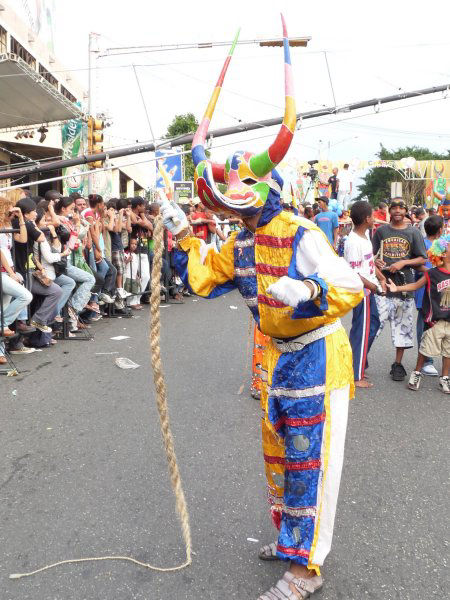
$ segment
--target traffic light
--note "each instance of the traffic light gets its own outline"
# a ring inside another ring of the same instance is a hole
[[[94,117],[88,117],[87,129],[88,155],[97,154],[103,152],[103,130],[105,124],[103,120],[92,118]],[[94,169],[102,167],[104,161],[97,161],[88,163],[89,168]]]

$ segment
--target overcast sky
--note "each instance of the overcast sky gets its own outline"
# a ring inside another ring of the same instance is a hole
[[[67,67],[83,69],[87,66],[88,31],[99,33],[99,48],[103,50],[112,46],[219,41],[230,41],[240,25],[242,40],[281,36],[280,12],[284,12],[290,36],[312,36],[308,48],[291,48],[294,75],[297,112],[333,105],[368,99],[450,82],[449,43],[446,33],[450,19],[450,2],[443,0],[425,2],[416,0],[380,0],[373,2],[348,0],[344,2],[289,0],[240,0],[193,2],[182,0],[155,1],[151,0],[78,0],[76,6],[64,0],[56,0],[56,53]],[[95,108],[107,111],[114,121],[115,144],[152,139],[133,69],[136,65],[155,137],[163,135],[174,115],[192,111],[200,120],[228,49],[221,48],[182,50],[99,58],[96,62],[99,68],[94,78]],[[372,109],[307,121],[297,133],[289,155],[302,160],[316,158],[341,160],[354,158],[373,159],[381,142],[389,148],[415,144],[443,151],[450,147],[449,100],[440,94],[383,106],[378,114]],[[212,129],[236,124],[238,120],[254,121],[282,115],[284,101],[282,48],[262,48],[257,45],[243,45],[236,48],[212,124]],[[216,140],[213,157],[221,161],[231,150],[240,148],[259,151],[269,144],[272,137],[253,141],[248,139],[277,133],[274,128]],[[86,70],[73,74],[86,85]],[[326,49],[334,93],[331,87],[324,54]],[[422,103],[412,108],[405,107],[418,102]]]

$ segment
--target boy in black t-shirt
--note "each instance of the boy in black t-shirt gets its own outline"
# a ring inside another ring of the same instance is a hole
[[[387,286],[391,292],[410,292],[426,286],[422,305],[425,321],[431,326],[424,334],[421,341],[416,366],[409,379],[408,387],[413,390],[418,391],[423,376],[421,371],[427,357],[442,356],[442,375],[439,382],[441,390],[446,394],[450,394],[449,371],[450,367],[450,235],[447,234],[434,241],[428,253],[434,267],[429,270],[416,282],[400,286],[389,280]]]
[[[397,285],[402,285],[414,282],[415,276],[413,271],[426,263],[426,250],[422,236],[417,228],[413,228],[405,219],[407,208],[402,198],[394,198],[391,203],[389,208],[391,223],[379,227],[375,232],[372,240],[374,256],[379,255],[375,263],[385,278],[389,278]],[[390,373],[393,381],[403,381],[407,375],[402,363],[404,349],[413,347],[414,320],[414,303],[413,294],[387,292],[386,296],[375,296],[380,319],[380,332],[388,319],[391,327],[392,342],[396,350],[395,361],[392,365]]]

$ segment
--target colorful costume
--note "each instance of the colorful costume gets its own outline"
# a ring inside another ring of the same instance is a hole
[[[252,367],[251,396],[259,400],[261,397],[261,391],[267,380],[267,371],[263,369],[263,358],[266,347],[270,340],[270,338],[261,333],[261,332],[255,323],[254,330],[254,339],[253,346]]]
[[[202,122],[194,138],[192,151],[199,197],[206,206],[217,212],[259,218],[255,233],[247,229],[232,234],[219,253],[207,249],[197,238],[186,237],[180,241],[181,250],[175,256],[176,267],[186,286],[197,294],[211,299],[237,287],[247,304],[261,332],[270,337],[263,359],[263,373],[267,379],[261,392],[263,449],[273,521],[280,529],[276,554],[281,558],[307,565],[318,570],[330,548],[343,457],[349,397],[353,394],[353,375],[350,345],[339,318],[360,302],[363,296],[361,280],[334,251],[320,230],[312,222],[283,211],[280,202],[281,179],[275,168],[285,155],[292,140],[296,120],[288,40],[283,20],[286,91],[286,107],[282,127],[275,141],[268,150],[257,155],[238,151],[223,166],[206,159],[204,146],[209,124],[234,46],[226,62]],[[310,281],[320,292],[316,299],[295,303],[296,290],[305,288],[304,280]],[[277,300],[271,292],[275,283],[284,301]],[[215,181],[227,183],[227,191],[222,195]]]

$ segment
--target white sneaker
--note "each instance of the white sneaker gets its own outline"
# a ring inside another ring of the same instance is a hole
[[[450,394],[450,381],[448,376],[444,376],[439,378],[439,385],[441,389],[442,392],[446,394]]]
[[[21,346],[23,347],[7,350],[11,354],[18,355],[23,354],[23,355],[32,353],[36,351],[36,349],[31,347]]]
[[[427,364],[422,368],[421,372],[423,375],[432,376],[438,376],[438,372],[434,365],[432,364]]]
[[[127,292],[122,288],[117,288],[117,294],[118,294],[120,298],[124,299],[132,295],[131,293]]]
[[[418,371],[413,371],[410,376],[408,384],[408,388],[415,391],[418,391],[420,386],[421,381],[423,377],[422,373]]]
[[[112,304],[114,301],[114,299],[108,294],[104,292],[102,292],[99,296],[99,301],[101,301],[104,303],[108,304]]]

